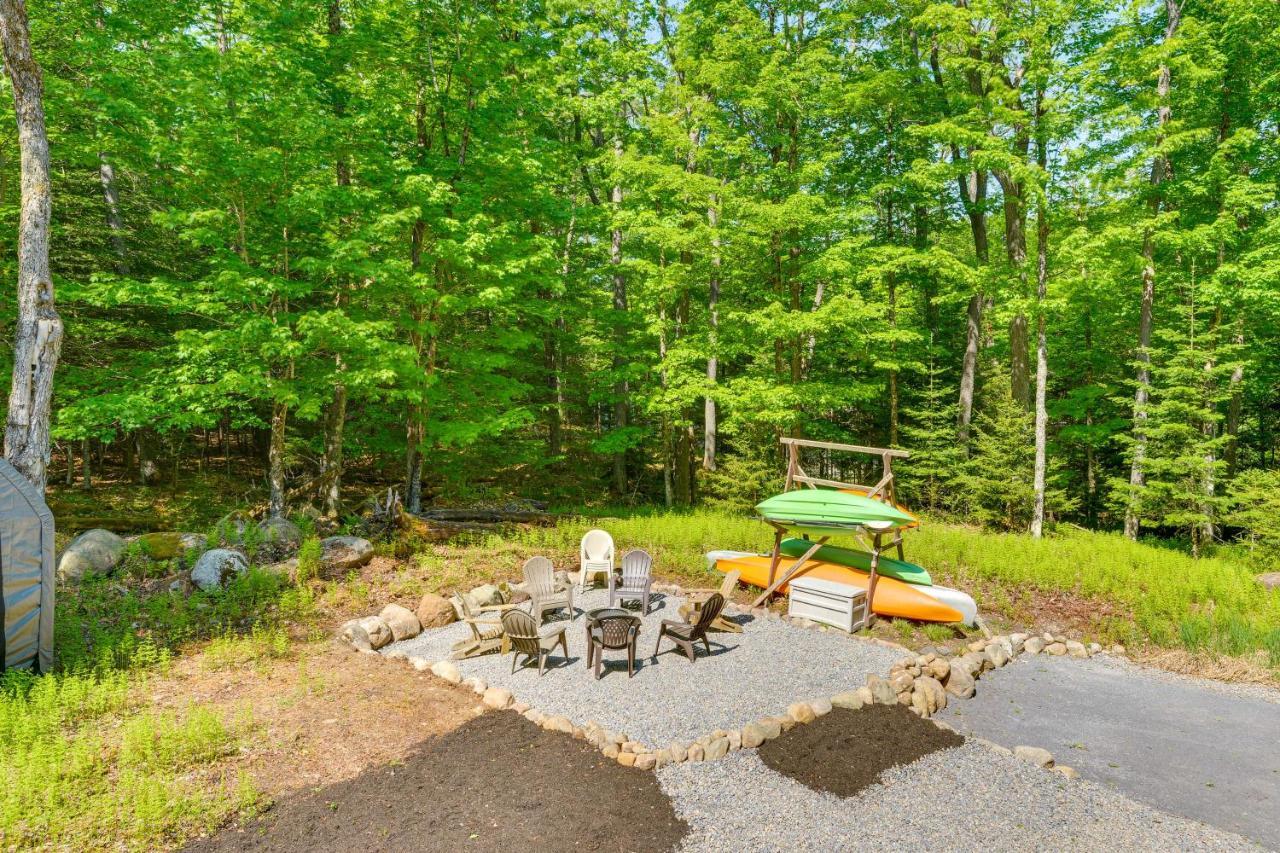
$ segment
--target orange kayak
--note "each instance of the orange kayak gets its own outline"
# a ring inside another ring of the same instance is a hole
[[[929,588],[905,583],[890,577],[878,575],[872,609],[878,615],[923,621],[948,623],[966,621],[960,611],[939,601],[924,591]],[[721,573],[739,570],[741,582],[762,588],[768,587],[771,557],[767,555],[725,555],[715,560],[714,567]],[[869,575],[845,566],[819,560],[811,560],[805,564],[798,576],[813,577],[844,584],[865,590],[869,581]],[[779,562],[776,576],[781,577],[796,563],[797,559],[784,557]],[[788,587],[784,583],[778,592],[785,592]]]

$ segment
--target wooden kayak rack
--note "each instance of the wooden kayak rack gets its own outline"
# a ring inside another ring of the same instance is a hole
[[[787,447],[789,456],[784,493],[803,486],[811,488],[826,487],[857,493],[896,507],[896,491],[892,462],[893,458],[909,458],[909,451],[787,437],[782,437],[779,442]],[[809,476],[801,467],[800,450],[807,447],[877,456],[881,459],[882,476],[874,486],[868,486]],[[775,540],[769,571],[769,585],[754,602],[752,606],[760,606],[793,577],[828,540],[830,536],[822,536],[800,557],[782,577],[777,577],[777,569],[780,561],[782,540],[787,531],[785,526],[766,519],[775,529]],[[866,601],[868,624],[873,617],[872,605],[878,576],[877,569],[879,559],[884,550],[895,547],[899,560],[904,559],[901,527],[894,529],[894,538],[886,543],[882,532],[872,531],[872,541],[869,545],[861,536],[855,533],[860,542],[871,554],[870,568]]]

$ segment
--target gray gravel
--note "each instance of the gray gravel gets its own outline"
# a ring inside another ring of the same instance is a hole
[[[1084,777],[1106,785],[1160,809],[1205,821],[1280,850],[1280,706],[1251,696],[1238,696],[1203,687],[1199,679],[1167,678],[1167,674],[1099,658],[1080,660],[1042,656],[1021,657],[1004,669],[984,675],[972,701],[951,703],[939,716],[959,730],[979,735],[1008,747],[1025,744],[1048,748],[1060,762],[1075,767]]]
[[[672,798],[677,813],[693,827],[681,851],[821,851],[859,849],[992,850],[1257,850],[1242,837],[1149,808],[1094,783],[1067,779],[973,742],[886,772],[879,783],[848,799],[816,792],[767,768],[752,749],[712,762],[668,766],[657,773],[662,788]]]
[[[564,715],[579,725],[591,721],[656,748],[678,740],[694,740],[718,728],[733,729],[764,716],[781,714],[795,701],[826,697],[864,684],[867,673],[884,673],[903,653],[839,632],[797,628],[780,621],[735,617],[746,626],[742,634],[712,633],[712,656],[701,653],[693,665],[666,640],[656,661],[651,658],[661,619],[678,619],[679,597],[655,595],[656,604],[643,621],[637,648],[638,668],[633,679],[627,677],[624,652],[607,652],[605,676],[597,682],[586,666],[583,617],[569,624],[569,663],[554,657],[554,667],[540,678],[534,666],[511,673],[511,656],[489,655],[455,662],[464,677],[478,676],[491,685],[509,688],[517,698],[548,714]],[[454,624],[384,648],[437,661],[448,657],[451,643],[470,634],[466,624]],[[608,593],[593,589],[574,601],[585,609],[605,606]]]

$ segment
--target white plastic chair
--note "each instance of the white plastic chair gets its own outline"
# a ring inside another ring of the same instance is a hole
[[[612,536],[603,530],[594,529],[587,532],[581,540],[580,549],[580,570],[577,580],[577,587],[580,594],[584,589],[588,578],[592,578],[598,573],[612,574],[615,556],[615,548]]]

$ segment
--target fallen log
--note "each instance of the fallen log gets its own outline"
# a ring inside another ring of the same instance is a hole
[[[441,508],[422,511],[418,516],[431,522],[495,524],[514,523],[526,523],[547,524],[552,521],[546,513],[533,510],[506,510],[486,508]]]

